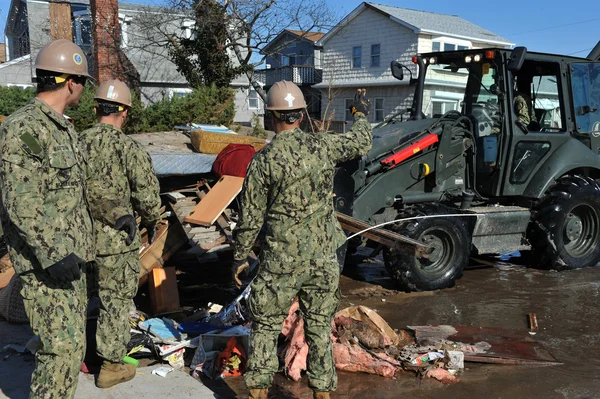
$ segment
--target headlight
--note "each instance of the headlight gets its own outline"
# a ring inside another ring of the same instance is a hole
[[[435,57],[431,57],[429,60],[429,64],[435,64],[437,60],[436,59]]]
[[[469,55],[465,57],[465,63],[470,63],[472,61],[472,57]]]
[[[473,60],[476,62],[477,62],[481,61],[482,57],[481,54],[477,54],[473,56]]]

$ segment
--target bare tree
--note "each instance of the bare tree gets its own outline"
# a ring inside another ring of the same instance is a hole
[[[300,41],[310,31],[328,31],[337,21],[338,17],[325,0],[166,0],[164,12],[157,12],[155,8],[146,14],[142,23],[147,28],[140,31],[152,32],[150,39],[153,44],[152,48],[164,49],[168,47],[171,60],[178,66],[183,65],[188,71],[194,66],[211,65],[198,58],[205,57],[222,60],[220,56],[203,54],[204,48],[199,52],[188,51],[195,46],[194,40],[207,40],[207,27],[215,32],[215,36],[208,41],[219,44],[212,47],[212,51],[227,53],[232,64],[226,67],[238,74],[244,74],[253,88],[258,92],[262,99],[266,102],[266,94],[255,71],[264,62],[266,55],[260,53],[261,49],[276,38],[285,29],[294,29],[304,33],[292,41]],[[274,47],[270,50],[275,54],[293,42],[288,40]],[[173,16],[176,14],[182,17],[179,32],[173,28]],[[214,10],[215,3],[222,8],[223,14],[212,12],[197,12],[203,9]],[[227,36],[225,40],[220,36],[224,31]],[[211,21],[206,18],[219,18]],[[207,78],[208,72],[203,78]]]

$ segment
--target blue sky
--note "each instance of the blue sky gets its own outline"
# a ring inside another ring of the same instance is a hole
[[[508,39],[518,45],[523,45],[532,51],[569,54],[585,57],[600,38],[600,1],[589,0],[577,3],[567,3],[556,0],[503,0],[499,1],[447,0],[421,0],[417,2],[397,1],[381,1],[382,4],[447,14],[457,15]],[[340,13],[340,19],[361,3],[357,0],[329,0],[328,4]],[[0,0],[0,41],[4,40],[4,26],[11,0]],[[125,0],[128,2],[154,4],[160,0]]]

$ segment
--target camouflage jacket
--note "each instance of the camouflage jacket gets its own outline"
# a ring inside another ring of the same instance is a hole
[[[514,101],[515,110],[519,119],[526,125],[528,125],[532,122],[537,122],[531,99],[526,95],[517,92]]]
[[[264,223],[266,236],[262,246],[262,259],[267,261],[290,262],[296,259],[335,259],[335,250],[345,242],[345,236],[335,216],[333,198],[333,181],[336,164],[367,154],[372,145],[372,129],[364,116],[356,116],[354,125],[350,133],[342,134],[306,133],[299,129],[284,131],[277,134],[271,143],[257,153],[249,165],[241,196],[240,224],[236,231],[235,258],[242,259],[247,256]]]
[[[119,129],[109,124],[98,123],[93,127],[82,132],[80,137],[83,151],[87,159],[88,167],[87,187],[90,206],[95,223],[97,253],[101,255],[118,254],[138,249],[141,243],[139,233],[129,247],[125,244],[126,232],[114,230],[113,226],[118,218],[125,215],[133,215],[134,209],[140,217],[143,225],[153,225],[160,219],[160,208],[159,185],[148,153]]]
[[[8,117],[0,128],[0,188],[2,196],[1,219],[11,259],[18,274],[40,267],[45,269],[73,252],[86,261],[93,261],[95,253],[92,221],[86,200],[84,159],[79,150],[77,134],[73,125],[38,98],[31,103],[21,108]]]

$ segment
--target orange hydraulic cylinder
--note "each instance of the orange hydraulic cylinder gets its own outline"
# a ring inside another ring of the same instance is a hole
[[[381,161],[381,164],[389,168],[393,168],[403,161],[426,148],[440,141],[437,134],[430,134],[405,148],[390,156]]]

